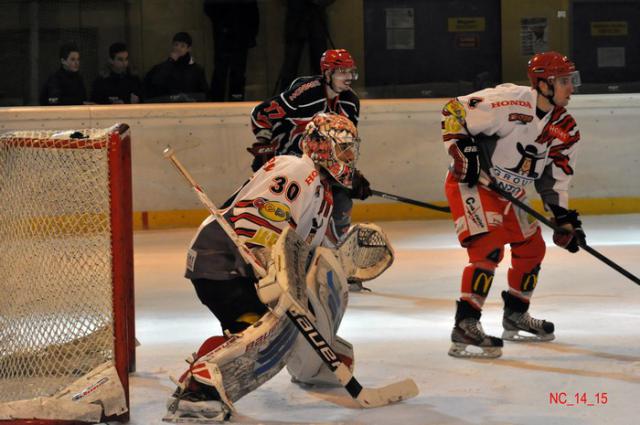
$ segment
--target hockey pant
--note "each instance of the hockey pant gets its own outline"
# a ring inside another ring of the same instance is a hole
[[[254,322],[266,312],[268,308],[258,299],[253,279],[245,277],[236,277],[235,279],[216,281],[205,279],[191,279],[199,299],[216,317],[220,322],[223,331],[234,333],[242,331]]]
[[[461,299],[469,302],[480,311],[492,285],[495,269],[504,257],[504,244],[511,244],[511,266],[508,272],[509,291],[524,301],[529,301],[536,286],[541,263],[544,257],[546,248],[538,222],[526,213],[484,186],[477,185],[471,188],[465,183],[459,183],[449,174],[446,181],[445,189],[459,241],[467,249],[469,261],[463,272],[461,287]],[[522,196],[521,201],[526,202],[526,198]]]

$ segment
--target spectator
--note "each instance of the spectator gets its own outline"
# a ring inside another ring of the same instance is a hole
[[[327,38],[328,34],[326,20],[326,7],[336,0],[287,0],[287,9],[285,21],[285,56],[280,75],[280,92],[285,91],[298,74],[298,68],[304,45],[308,43],[310,67],[313,74],[318,76],[321,72],[318,65],[323,52],[327,50]]]
[[[120,104],[139,103],[141,94],[141,83],[139,77],[130,74],[129,67],[129,55],[127,47],[123,42],[117,42],[110,45],[108,64],[106,68],[94,81],[92,88],[91,101],[100,104]]]
[[[168,60],[154,66],[147,74],[144,81],[145,102],[193,102],[206,100],[208,89],[203,67],[196,63],[191,55],[192,39],[188,33],[180,32],[175,34],[172,40],[172,46]]]
[[[247,58],[249,49],[256,46],[256,40],[259,24],[259,12],[256,0],[204,0],[204,11],[211,21],[213,26],[214,56],[214,70],[212,76],[210,98],[214,101],[244,101]],[[227,97],[227,81],[229,90]]]
[[[74,43],[66,43],[61,46],[59,52],[61,67],[55,72],[49,76],[42,91],[40,101],[41,105],[80,105],[86,102],[86,89],[82,77],[79,72],[80,66],[80,51]]]

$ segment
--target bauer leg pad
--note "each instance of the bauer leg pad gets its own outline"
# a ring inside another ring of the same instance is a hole
[[[347,282],[340,264],[332,251],[326,248],[320,247],[315,250],[306,278],[307,295],[311,309],[315,317],[314,323],[318,330],[345,364],[352,369],[353,361],[353,347],[346,341],[338,337],[336,333],[347,307],[348,295]],[[334,373],[330,371],[301,334],[297,340],[290,358],[287,364],[287,368],[292,377],[292,381],[311,385],[339,385]]]

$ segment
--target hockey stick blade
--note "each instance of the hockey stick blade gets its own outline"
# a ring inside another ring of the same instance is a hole
[[[451,209],[447,206],[441,206],[411,199],[396,195],[391,194],[384,192],[372,189],[371,191],[373,195],[381,197],[389,200],[401,202],[420,207],[434,210],[445,213],[449,213]]]
[[[419,394],[419,389],[414,381],[410,378],[378,388],[363,388],[356,399],[361,406],[369,408],[379,407],[398,402],[412,398]]]

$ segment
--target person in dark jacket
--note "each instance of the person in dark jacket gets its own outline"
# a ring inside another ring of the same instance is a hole
[[[131,74],[128,67],[129,61],[129,55],[127,47],[123,42],[116,42],[111,45],[109,49],[109,58],[107,67],[94,81],[92,88],[91,101],[100,104],[120,104],[139,103],[142,90],[142,86],[139,77]]]
[[[60,48],[59,53],[61,68],[49,76],[41,93],[40,100],[41,105],[82,105],[86,100],[86,91],[83,79],[79,72],[80,66],[80,53],[78,47],[73,43],[65,43]]]
[[[147,74],[144,81],[145,102],[190,102],[205,101],[208,88],[203,67],[196,63],[191,55],[192,39],[187,32],[179,32],[172,38],[172,48],[167,60],[154,66]]]
[[[280,85],[279,90],[284,92],[297,77],[299,65],[305,45],[308,45],[309,60],[310,68],[313,74],[321,74],[318,65],[321,55],[327,48],[327,40],[328,36],[326,11],[326,7],[336,0],[286,0],[287,7],[284,32],[285,50],[284,59],[279,78]]]
[[[248,50],[256,45],[256,40],[259,24],[259,12],[256,0],[204,0],[204,12],[211,19],[213,30],[214,52],[214,70],[212,75],[210,99],[214,101],[243,101],[245,96],[246,71]]]

